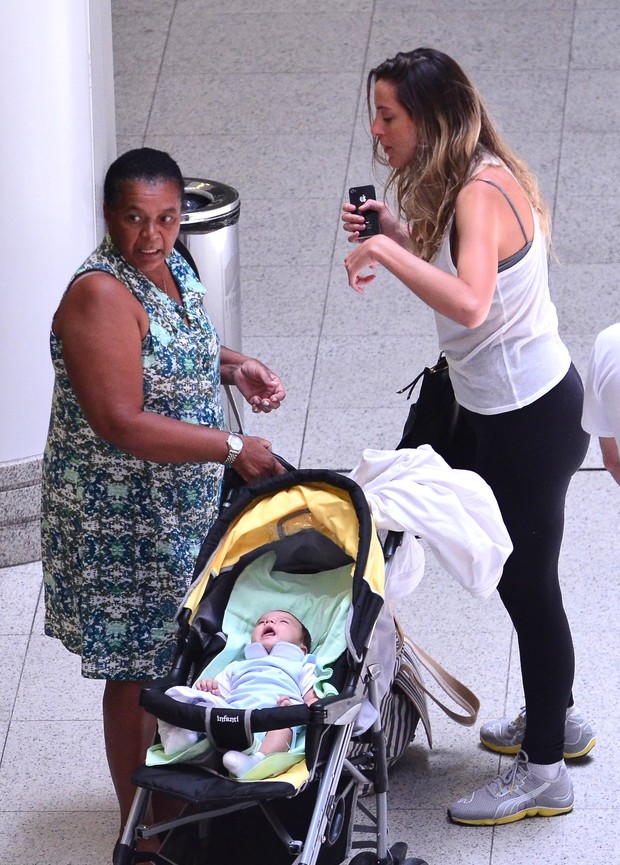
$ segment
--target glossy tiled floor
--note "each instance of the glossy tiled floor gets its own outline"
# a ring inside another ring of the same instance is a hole
[[[352,468],[364,447],[393,447],[407,408],[395,391],[436,354],[430,314],[383,272],[363,299],[348,290],[342,261],[348,249],[337,218],[348,186],[374,181],[363,101],[366,70],[397,51],[429,43],[454,55],[478,82],[507,137],[535,169],[554,211],[557,263],[552,266],[552,285],[564,336],[582,372],[595,332],[618,317],[620,118],[620,11],[616,0],[417,0],[318,0],[300,7],[276,0],[113,0],[118,152],[144,143],[169,150],[186,173],[228,182],[240,191],[242,207],[239,235],[242,265],[244,350],[264,359],[283,376],[290,393],[280,413],[248,422],[249,431],[261,431],[290,462],[307,467]],[[619,643],[617,621],[620,491],[602,470],[594,444],[569,493],[562,578],[577,651],[576,697],[598,728],[598,744],[591,758],[571,767],[576,790],[575,811],[565,818],[531,820],[497,829],[457,827],[446,822],[445,804],[496,773],[499,760],[479,747],[476,730],[461,728],[433,709],[434,750],[418,739],[394,774],[390,799],[392,836],[433,865],[517,865],[584,862],[601,865],[620,861],[615,791],[620,765],[615,739],[620,723]],[[100,716],[101,683],[81,680],[77,660],[43,635],[39,563],[0,570],[0,743],[0,865],[102,865],[109,862],[117,830],[114,798],[103,751]],[[398,607],[407,630],[481,697],[483,719],[521,706],[518,662],[509,624],[498,597],[474,601],[429,559],[428,571],[420,587]]]

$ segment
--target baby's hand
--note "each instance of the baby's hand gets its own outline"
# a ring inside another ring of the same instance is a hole
[[[212,693],[220,696],[219,686],[218,682],[213,679],[206,678],[196,682],[195,687],[199,690]]]
[[[290,698],[286,695],[282,695],[278,698],[277,705],[277,706],[281,707],[282,706],[288,706],[292,705],[292,702]]]
[[[310,688],[304,695],[303,699],[306,705],[310,705],[320,699],[314,690],[314,688]]]

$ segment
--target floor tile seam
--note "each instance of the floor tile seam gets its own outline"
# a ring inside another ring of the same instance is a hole
[[[316,350],[309,385],[308,398],[300,446],[300,465],[303,465],[304,452],[309,415],[318,363],[329,296],[331,271],[338,244],[340,225],[339,220],[333,232],[332,248],[329,255],[330,266],[325,287]],[[353,149],[357,119],[360,109],[360,103],[365,92],[364,79],[364,71],[367,65],[370,44],[376,9],[376,0],[373,0],[367,31],[366,42],[357,95],[355,113],[349,136],[349,146],[341,191],[341,201],[345,200],[346,185]],[[338,473],[348,474],[350,470],[334,469]]]
[[[493,856],[495,847],[496,831],[500,828],[496,826],[492,826],[491,836],[490,840],[491,844],[490,848],[488,861],[488,865],[493,865]]]
[[[73,717],[70,716],[60,717],[41,715],[26,717],[14,715],[11,720],[12,724],[17,728],[17,725],[40,724],[53,725],[76,724],[88,723],[89,725],[96,724],[101,722],[101,714],[97,712],[90,713],[87,712]]]
[[[296,274],[299,270],[318,269],[326,268],[329,270],[330,264],[317,264],[301,265],[298,267],[294,266],[289,263],[276,263],[272,264],[267,264],[252,265],[252,264],[241,265],[241,270],[244,276],[243,271],[247,271],[247,275],[257,278],[261,277],[264,271],[282,271],[283,273],[287,271],[294,271]]]
[[[596,63],[588,64],[576,62],[577,63],[571,64],[571,70],[577,72],[582,72],[593,73],[600,72],[607,73],[611,71],[614,72],[620,72],[620,64],[616,63],[597,64]]]
[[[565,71],[563,103],[560,127],[559,142],[559,149],[556,167],[553,197],[551,212],[552,225],[554,224],[557,215],[557,207],[560,185],[560,173],[564,152],[564,140],[566,132],[571,130],[567,125],[568,97],[571,74],[571,60],[573,53],[573,48],[577,10],[577,0],[574,0],[572,8],[572,16],[568,55],[568,60]]]
[[[222,139],[229,142],[232,136],[227,133],[214,130],[208,133],[194,132],[184,132],[180,131],[172,132],[153,132],[149,133],[149,138],[160,138],[164,137],[168,139],[184,138],[191,139],[204,138],[217,140]],[[272,132],[260,133],[260,142],[268,142],[275,141],[280,142],[287,139],[299,139],[306,142],[308,137],[306,133],[293,130],[294,131]],[[323,139],[336,138],[340,137],[344,139],[347,135],[345,131],[334,132],[327,131],[320,134]],[[315,113],[308,111],[308,118],[311,120]]]
[[[388,813],[396,816],[409,815],[413,812],[418,811],[425,814],[433,812],[437,812],[445,814],[448,803],[444,804],[420,803],[410,803],[406,805],[398,805],[390,804],[389,793],[388,795]],[[590,812],[599,812],[603,814],[612,813],[616,813],[616,809],[610,806],[602,806],[598,804],[589,805],[576,800],[572,814],[575,816],[584,811]],[[447,821],[447,825],[460,831],[463,827],[457,827]],[[431,778],[429,783],[433,783]],[[576,795],[579,796],[579,790]],[[496,827],[487,827],[495,829]]]
[[[302,68],[274,72],[267,69],[252,71],[235,71],[235,80],[246,81],[268,79],[282,79],[297,78],[306,81],[310,78],[330,79],[335,77],[344,78],[353,78],[355,73],[343,71],[337,68],[331,69],[314,69]],[[558,70],[558,62],[536,65],[530,62],[512,64],[508,61],[502,65],[499,71],[497,64],[478,63],[468,65],[467,71],[475,78],[481,74],[497,73],[503,76],[529,76],[537,82],[543,74],[549,74]],[[171,86],[177,83],[176,79],[181,78],[186,83],[185,92],[191,90],[192,82],[200,83],[206,81],[212,84],[219,80],[230,82],[230,74],[209,72],[166,69],[161,66],[156,73],[150,73],[149,78],[155,79],[157,86],[162,79]],[[592,66],[581,64],[575,67],[575,71],[585,72],[596,71],[620,71],[618,65],[606,66]],[[364,66],[360,71],[360,75],[365,78],[368,70]]]
[[[273,71],[266,67],[264,70],[247,71],[243,70],[236,70],[234,74],[235,81],[241,80],[282,78],[286,79],[293,76],[307,81],[309,77],[317,76],[323,78],[332,77],[355,78],[359,75],[354,71],[342,71],[342,68],[326,69],[310,69],[301,67],[295,70]],[[231,76],[230,72],[222,71],[215,74],[209,71],[188,71],[184,69],[177,73],[173,70],[167,70],[160,66],[157,73],[144,73],[145,78],[159,78],[162,74],[169,82],[180,77],[187,82],[207,80],[216,82],[222,79],[230,84]],[[365,75],[365,69],[362,65],[359,74]]]
[[[155,78],[155,84],[152,94],[142,137],[142,146],[145,146],[146,139],[149,133],[149,129],[159,86],[162,76],[164,66],[164,62],[169,41],[173,22],[178,6],[179,0],[175,0],[171,11],[166,34],[159,64]]]
[[[26,645],[13,697],[7,719],[4,723],[6,723],[7,727],[2,746],[0,749],[0,768],[2,767],[12,725],[15,722],[13,717],[24,673],[28,659],[28,654],[34,635],[34,629],[36,624],[37,612],[44,589],[43,579],[41,580],[37,595],[37,600],[33,607],[30,630],[27,633]]]

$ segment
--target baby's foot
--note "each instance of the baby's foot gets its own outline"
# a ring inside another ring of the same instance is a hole
[[[231,750],[224,754],[222,760],[223,764],[232,776],[236,778],[240,778],[244,776],[261,761],[265,759],[265,755],[259,751],[250,755],[240,752]]]

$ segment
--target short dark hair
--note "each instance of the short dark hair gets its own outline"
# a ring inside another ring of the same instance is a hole
[[[104,202],[107,207],[113,209],[119,201],[121,193],[121,185],[128,181],[143,181],[150,183],[161,181],[169,181],[177,185],[180,197],[183,197],[185,184],[180,168],[173,158],[166,152],[146,147],[129,150],[117,158],[110,166],[107,171],[104,183]]]
[[[302,644],[306,649],[308,653],[310,653],[312,640],[311,635],[309,631],[303,623],[298,619],[300,623],[302,631]]]
[[[300,619],[294,614],[289,610],[282,610],[279,612],[284,612],[289,614],[297,621],[300,626],[301,630],[302,644],[306,649],[309,654],[311,650],[312,637],[308,629]]]

